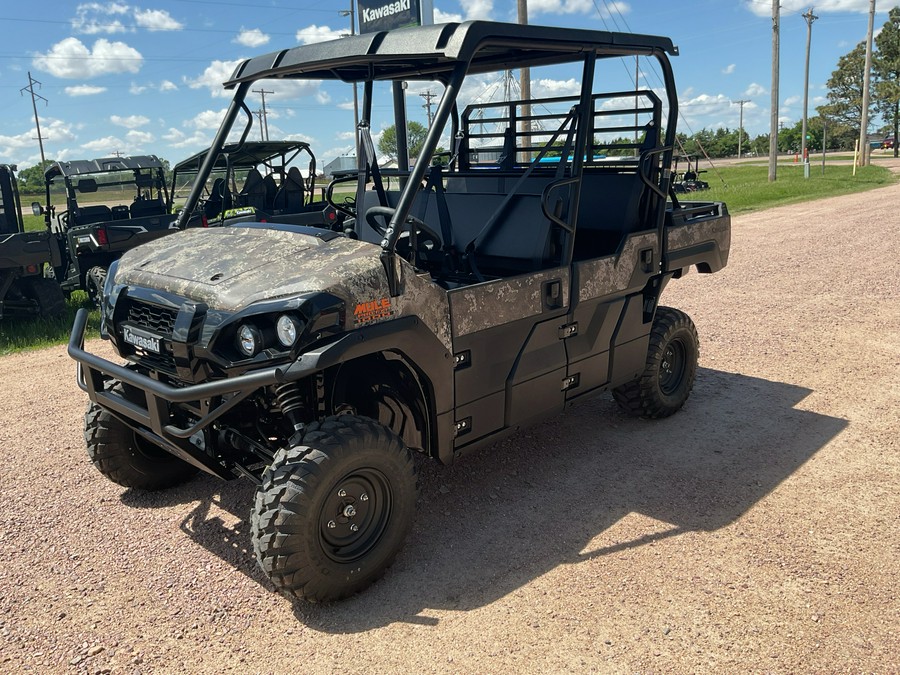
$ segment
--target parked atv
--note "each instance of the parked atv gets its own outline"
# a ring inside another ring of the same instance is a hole
[[[45,278],[44,273],[45,266],[59,265],[61,258],[56,239],[49,231],[25,232],[14,165],[0,165],[0,318],[17,315],[57,318],[65,313],[66,305],[62,292],[54,280]]]
[[[297,141],[245,141],[224,146],[219,152],[203,184],[199,206],[188,226],[212,226],[254,221],[275,222],[327,227],[339,224],[340,214],[315,192],[316,159],[308,143]],[[210,150],[205,150],[180,162],[174,167],[171,191],[174,198],[192,186]],[[305,162],[306,178],[301,172],[301,162]]]
[[[171,201],[166,184],[162,162],[156,156],[132,156],[55,162],[45,170],[46,196],[45,206],[33,201],[32,208],[36,215],[44,214],[47,225],[59,237],[62,260],[54,269],[56,278],[65,293],[78,289],[85,290],[93,301],[97,303],[104,284],[109,266],[126,251],[175,231],[175,217],[170,213]],[[59,185],[64,187],[66,198],[65,209],[56,213],[51,201],[51,191]]]
[[[112,265],[102,309],[102,330],[127,366],[84,350],[85,311],[76,318],[68,351],[79,364],[78,382],[92,402],[84,420],[88,454],[100,473],[122,485],[147,491],[178,485],[200,469],[223,479],[246,478],[258,486],[249,521],[253,547],[264,574],[286,595],[317,601],[344,598],[372,584],[393,561],[413,523],[417,494],[415,453],[448,464],[592,395],[610,391],[627,415],[663,418],[681,409],[693,388],[699,353],[697,330],[685,312],[659,305],[665,286],[693,268],[704,274],[724,268],[730,248],[730,218],[723,202],[669,202],[678,99],[669,57],[678,53],[669,38],[477,21],[398,30],[300,46],[240,63],[227,86],[235,94],[178,221],[182,226],[197,212],[210,171],[254,87],[260,79],[360,82],[363,92],[358,130],[359,170],[332,183],[326,194],[347,219],[338,227],[243,221],[223,228],[192,228],[130,251]],[[391,99],[375,86],[414,80],[440,85],[444,93],[413,166],[380,167],[372,136],[374,103]],[[534,79],[550,64],[554,75],[582,83],[576,95],[464,105],[460,92],[507,69],[530,67]],[[605,81],[609,60],[638,55],[659,69],[664,87],[626,92]],[[335,196],[342,183],[356,189],[350,202]],[[452,150],[439,154],[438,145],[453,138]],[[622,136],[642,141],[607,143]]]

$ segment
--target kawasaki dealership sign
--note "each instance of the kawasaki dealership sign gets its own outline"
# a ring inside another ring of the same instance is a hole
[[[432,4],[430,0],[357,0],[359,28],[359,33],[366,33],[393,29],[407,26],[420,25],[432,22],[430,16],[423,18],[423,11],[430,14]]]

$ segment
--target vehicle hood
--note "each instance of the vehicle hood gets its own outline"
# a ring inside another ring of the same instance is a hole
[[[351,301],[376,296],[387,287],[387,279],[379,258],[380,248],[372,244],[354,240],[325,231],[319,236],[286,229],[277,229],[255,224],[251,227],[198,228],[185,230],[128,251],[121,259],[113,282],[162,291],[206,304],[211,309],[235,312],[258,301],[306,293],[327,291]]]

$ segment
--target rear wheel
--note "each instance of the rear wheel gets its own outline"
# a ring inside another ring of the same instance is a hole
[[[149,491],[165,489],[185,482],[195,475],[198,469],[150,442],[137,434],[133,429],[98,405],[91,403],[85,415],[84,434],[88,454],[95,467],[110,480],[122,486]]]
[[[412,525],[417,495],[416,470],[410,451],[392,431],[370,419],[351,415],[340,415],[309,426],[301,445],[280,450],[265,472],[256,496],[251,518],[252,541],[259,564],[278,590],[289,596],[315,601],[338,600],[360,591],[381,577],[397,555]]]
[[[62,291],[55,280],[39,276],[33,276],[23,280],[24,291],[27,296],[34,300],[41,316],[50,319],[60,318],[65,315],[67,307]]]
[[[674,308],[659,307],[652,327],[645,369],[640,377],[612,391],[614,398],[621,408],[630,415],[648,418],[662,418],[672,415],[681,408],[689,396],[695,379],[699,354],[699,341],[695,326],[688,315]]]

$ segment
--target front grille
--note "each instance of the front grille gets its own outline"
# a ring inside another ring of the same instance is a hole
[[[178,373],[170,341],[172,337],[178,313],[177,309],[168,308],[150,304],[129,297],[124,322],[160,336],[161,353],[158,354],[138,346],[128,345],[125,348],[131,351],[133,360],[154,371],[159,371],[174,375]]]
[[[174,309],[160,307],[132,300],[128,309],[127,321],[146,329],[170,337],[173,333],[178,311]]]

